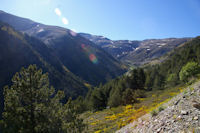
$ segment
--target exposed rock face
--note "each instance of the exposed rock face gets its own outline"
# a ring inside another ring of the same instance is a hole
[[[183,92],[164,105],[163,106],[167,107],[165,110],[160,112],[157,116],[153,117],[149,114],[147,114],[143,116],[136,121],[124,127],[118,131],[116,132],[119,133],[170,133],[185,133],[192,132],[199,133],[200,131],[200,110],[195,107],[199,107],[197,106],[200,102],[200,82],[197,83],[189,87]],[[195,89],[190,89],[193,88]]]
[[[173,50],[173,49],[190,40],[190,38],[176,38],[156,39],[149,39],[141,41],[133,40],[111,40],[107,38],[102,36],[98,36],[85,33],[78,33],[82,36],[88,39],[104,49],[106,51],[112,55],[114,57],[122,62],[126,64],[132,65],[136,65],[136,66],[151,62],[153,60],[155,60],[154,63],[160,61],[155,59],[159,58],[165,54]]]

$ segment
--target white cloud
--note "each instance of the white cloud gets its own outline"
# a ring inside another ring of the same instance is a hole
[[[68,24],[69,24],[68,20],[64,17],[62,19],[63,24],[67,25]]]
[[[55,10],[54,10],[57,15],[59,16],[63,15],[62,14],[59,8],[55,8]]]

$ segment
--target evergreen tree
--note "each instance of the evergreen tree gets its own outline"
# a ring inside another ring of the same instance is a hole
[[[122,90],[121,92],[120,87],[119,89],[118,87],[114,89],[113,93],[111,93],[111,94],[108,101],[108,106],[112,107],[116,107],[122,104]]]
[[[90,101],[91,99],[91,105],[92,109],[97,110],[95,109],[100,110],[106,107],[106,98],[103,93],[99,88],[98,88],[94,89],[94,91],[92,93]]]
[[[137,79],[138,84],[138,88],[136,89],[144,89],[146,78],[144,71],[141,67],[138,71],[138,81]]]
[[[67,104],[63,105],[60,101],[64,98],[64,92],[60,91],[56,93],[54,88],[49,86],[48,74],[43,74],[41,68],[39,71],[35,65],[30,65],[27,69],[23,68],[21,70],[18,74],[17,72],[12,79],[12,86],[10,87],[6,86],[4,89],[4,98],[5,100],[4,105],[3,120],[2,122],[3,132],[8,133],[19,133],[17,132],[24,133],[55,133],[66,132],[80,129],[81,130],[84,128],[79,128],[79,123],[81,126],[81,119],[78,119],[78,116],[70,100],[69,100]]]
[[[134,93],[132,89],[128,88],[123,92],[122,100],[124,105],[128,104],[132,104],[136,102],[136,97],[134,97]]]
[[[146,90],[152,90],[152,86],[153,86],[152,80],[150,76],[150,74],[149,72],[146,76],[145,84]]]
[[[163,89],[163,83],[164,81],[162,76],[158,74],[159,75],[156,75],[154,82],[154,88],[157,89]]]

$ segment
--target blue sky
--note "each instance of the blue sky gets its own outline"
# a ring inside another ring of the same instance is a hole
[[[72,29],[78,32],[84,32],[93,34],[98,35],[102,35],[114,40],[124,39],[135,40],[140,40],[154,38],[182,37],[194,37],[200,35],[200,0],[0,0],[0,10],[6,11],[6,12],[14,14],[18,16],[29,18],[35,21],[46,24],[52,25],[56,25],[67,28]]]

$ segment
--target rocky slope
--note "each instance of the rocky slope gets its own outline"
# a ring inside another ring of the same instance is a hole
[[[119,133],[187,133],[191,132],[199,133],[200,131],[200,82],[198,82],[193,85],[187,88],[180,94],[175,97],[167,103],[164,104],[163,107],[166,107],[163,111],[159,112],[157,116],[152,116],[149,114],[147,114],[143,116],[136,121],[124,127],[118,131],[116,132]]]
[[[160,57],[169,52],[181,44],[191,39],[189,38],[176,38],[156,39],[150,39],[141,41],[121,40],[111,40],[105,37],[101,36],[92,35],[84,33],[78,33],[82,36],[88,39],[104,49],[109,52],[112,56],[126,64],[135,65],[143,65],[143,64],[151,62],[152,60]]]

